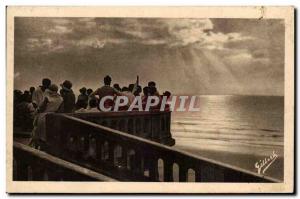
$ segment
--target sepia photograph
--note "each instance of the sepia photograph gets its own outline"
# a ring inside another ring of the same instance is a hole
[[[149,7],[121,7],[117,8],[103,7],[7,7],[7,118],[7,188],[8,192],[75,193],[200,193],[253,192],[284,193],[293,191],[294,167],[294,31],[294,11],[292,7]],[[29,185],[27,189],[21,187]]]

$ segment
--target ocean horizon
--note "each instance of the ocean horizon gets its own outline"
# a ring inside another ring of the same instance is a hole
[[[284,100],[283,96],[261,96],[205,95],[201,95],[198,102],[200,108],[200,112],[172,112],[171,131],[176,143],[174,147],[191,152],[198,155],[224,162],[247,169],[251,171],[256,171],[254,164],[262,158],[267,157],[275,151],[278,156],[283,159],[284,139],[284,123],[283,119],[284,115]],[[265,174],[280,179],[284,176],[277,173],[275,175],[270,167],[270,171]],[[246,156],[249,160],[249,165],[244,165]],[[278,164],[282,164],[277,161]]]

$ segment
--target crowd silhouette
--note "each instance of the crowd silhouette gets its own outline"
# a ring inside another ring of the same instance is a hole
[[[112,96],[113,99],[105,100],[104,107],[115,107],[115,100],[117,96],[124,96],[128,98],[128,103],[122,106],[118,107],[117,111],[128,111],[136,96],[141,96],[143,108],[145,105],[149,96],[157,96],[160,100],[164,96],[170,97],[171,93],[166,90],[161,96],[157,89],[155,81],[150,81],[147,86],[142,88],[139,84],[139,78],[138,76],[135,82],[121,88],[117,82],[111,86],[112,78],[108,75],[103,78],[103,85],[94,91],[90,88],[83,87],[79,89],[79,93],[77,100],[72,89],[72,82],[66,79],[60,86],[60,90],[56,84],[52,83],[50,79],[46,78],[42,79],[42,85],[36,87],[31,87],[23,92],[20,90],[14,90],[14,121],[14,127],[18,127],[23,131],[33,131],[32,136],[33,144],[37,142],[43,142],[45,139],[45,115],[48,113],[77,113],[100,112],[99,104],[102,98],[106,96]],[[156,107],[151,107],[151,111],[155,111],[159,110],[159,105]]]

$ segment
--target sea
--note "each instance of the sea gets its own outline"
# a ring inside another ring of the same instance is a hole
[[[197,97],[198,103],[199,111],[195,112],[172,112],[171,125],[172,136],[176,141],[175,148],[181,149],[202,157],[208,158],[242,168],[250,171],[257,172],[257,168],[255,168],[255,163],[275,153],[279,156],[263,174],[283,181],[283,165],[284,133],[284,96],[246,96],[224,95],[201,95]]]

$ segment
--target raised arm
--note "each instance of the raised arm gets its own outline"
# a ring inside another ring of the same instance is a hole
[[[132,91],[132,93],[135,93],[137,91],[139,83],[139,76],[137,76],[136,83],[135,81],[134,87]]]

